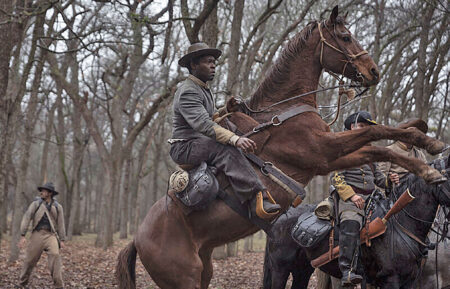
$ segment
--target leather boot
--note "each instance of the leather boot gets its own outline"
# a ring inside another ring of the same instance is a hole
[[[339,251],[339,267],[342,273],[341,285],[344,287],[348,287],[353,286],[362,282],[362,276],[356,273],[356,266],[358,255],[359,246],[360,240],[360,226],[358,222],[353,220],[343,221],[340,225],[339,240],[340,253]]]
[[[251,209],[253,214],[258,216],[259,218],[266,219],[270,219],[277,215],[280,209],[281,209],[280,205],[275,202],[271,196],[267,191],[262,191],[264,192],[258,192],[253,198],[251,202]]]

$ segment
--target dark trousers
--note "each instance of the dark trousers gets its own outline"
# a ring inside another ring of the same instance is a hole
[[[170,156],[177,164],[182,164],[199,165],[203,160],[209,165],[215,167],[226,175],[234,191],[242,203],[252,198],[256,193],[265,189],[265,188],[250,164],[242,153],[236,148],[232,146],[219,143],[212,139],[206,136],[204,137],[196,138],[185,141],[175,143],[171,145]]]

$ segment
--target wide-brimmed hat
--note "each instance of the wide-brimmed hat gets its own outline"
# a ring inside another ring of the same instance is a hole
[[[367,123],[371,125],[377,125],[376,121],[372,119],[372,118],[369,112],[365,111],[359,111],[350,115],[345,119],[344,124],[345,128],[348,130],[352,129],[351,128],[351,124],[357,123],[358,122],[362,122]]]
[[[42,186],[38,186],[37,188],[39,192],[40,191],[44,189],[49,191],[53,193],[53,195],[56,195],[60,193],[56,191],[53,183],[52,182],[48,182]]]
[[[400,128],[405,129],[411,127],[415,127],[417,128],[425,134],[428,132],[428,126],[426,122],[421,119],[417,118],[410,118],[412,119],[408,119],[402,122],[397,125],[397,128]]]
[[[189,46],[187,53],[182,57],[179,59],[178,64],[183,67],[188,67],[189,64],[191,59],[197,57],[205,55],[211,55],[217,59],[222,53],[222,51],[218,49],[214,48],[210,48],[207,44],[202,42],[198,42],[193,44]]]

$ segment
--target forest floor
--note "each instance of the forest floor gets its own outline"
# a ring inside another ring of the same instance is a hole
[[[66,242],[66,247],[62,250],[63,266],[63,276],[66,288],[117,288],[117,283],[114,277],[114,272],[118,253],[131,240],[115,240],[114,246],[105,251],[94,246],[95,236],[87,234],[80,237],[75,237],[72,241]],[[225,260],[213,260],[214,274],[209,289],[252,289],[261,288],[262,281],[264,252],[260,243],[256,252],[245,253],[239,252],[237,257],[229,257]],[[3,239],[0,245],[0,288],[13,288],[17,284],[25,255],[25,250],[22,250],[18,261],[11,263],[7,262],[9,251],[9,239]],[[29,288],[52,288],[51,276],[47,268],[47,256],[45,252],[36,266],[30,279]],[[145,270],[142,264],[138,258],[136,268],[136,276],[137,288],[158,288]],[[315,288],[315,276],[312,277],[309,288]]]

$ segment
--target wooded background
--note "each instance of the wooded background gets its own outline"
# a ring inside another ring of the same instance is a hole
[[[35,187],[52,180],[60,194],[57,199],[64,207],[68,239],[82,233],[97,233],[96,245],[105,248],[112,246],[114,233],[119,232],[122,239],[132,235],[153,203],[165,195],[168,177],[175,167],[169,156],[167,140],[171,135],[171,103],[177,84],[187,76],[187,70],[177,67],[177,62],[192,42],[203,41],[222,50],[212,85],[220,107],[230,95],[248,97],[274,61],[286,41],[311,21],[328,18],[332,8],[338,3],[341,14],[348,12],[348,27],[379,66],[382,80],[360,100],[344,108],[332,130],[342,131],[342,119],[357,109],[368,109],[379,123],[393,125],[409,117],[421,117],[430,125],[429,135],[449,143],[450,137],[448,128],[449,113],[449,2],[444,0],[412,0],[398,1],[376,0],[303,0],[170,0],[166,1],[136,0],[0,0],[0,241],[3,234],[10,234],[10,262],[18,258],[19,225],[25,210],[38,193]],[[322,114],[328,122],[333,118],[337,99],[337,90],[317,95]],[[308,201],[317,201],[327,194],[327,177],[317,177],[308,186]],[[324,73],[321,83],[324,87],[335,85],[335,80]],[[230,245],[228,255],[237,247]]]

